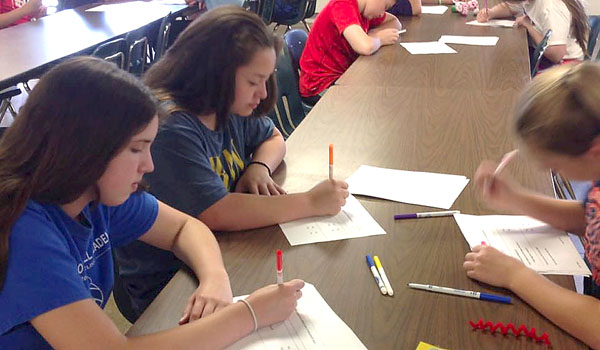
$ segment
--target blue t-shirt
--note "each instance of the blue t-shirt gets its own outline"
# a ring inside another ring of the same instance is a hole
[[[273,134],[274,124],[268,117],[243,117],[231,115],[226,126],[216,130],[208,129],[197,117],[181,112],[175,112],[168,117],[160,127],[158,134],[151,148],[155,170],[144,177],[150,187],[150,192],[163,202],[188,214],[195,217],[234,190],[237,181],[242,174],[256,148]],[[164,251],[138,241],[117,249],[116,254],[120,276],[127,294],[132,300],[117,300],[117,303],[130,304],[138,317],[183,264],[170,252]]]
[[[101,308],[105,306],[113,286],[114,276],[111,248],[129,243],[148,231],[155,221],[158,214],[157,199],[146,193],[132,194],[125,203],[116,207],[109,207],[102,205],[84,207],[82,214],[88,224],[86,226],[71,219],[58,205],[41,204],[30,200],[25,210],[13,227],[9,237],[9,254],[8,267],[4,286],[0,293],[0,349],[49,349],[50,345],[46,342],[30,323],[31,319],[49,311],[83,299],[93,299]]]
[[[396,17],[401,16],[412,16],[412,6],[409,0],[398,0],[391,8],[386,11],[388,12],[396,16]]]

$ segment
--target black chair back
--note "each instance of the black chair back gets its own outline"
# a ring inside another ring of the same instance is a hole
[[[549,38],[552,33],[552,30],[548,30],[545,34],[542,40],[536,47],[532,56],[530,64],[531,77],[533,77],[537,74],[539,67],[540,62],[543,55],[547,47],[548,42]]]
[[[281,132],[285,138],[289,137],[293,131],[297,128],[300,123],[306,116],[298,88],[298,82],[296,78],[295,70],[292,65],[288,48],[284,45],[283,49],[284,53],[278,58],[275,72],[276,76],[279,93],[278,99],[275,108],[269,115]]]
[[[113,40],[103,43],[96,47],[92,53],[92,55],[114,63],[122,69],[125,69],[127,46],[125,39],[121,38]]]

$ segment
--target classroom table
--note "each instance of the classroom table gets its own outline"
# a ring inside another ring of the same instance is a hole
[[[240,232],[216,233],[235,295],[245,295],[266,284],[275,283],[275,250],[283,248],[285,279],[301,278],[313,284],[336,313],[357,335],[368,349],[415,349],[420,341],[456,350],[505,349],[548,349],[546,345],[538,344],[523,336],[517,337],[472,330],[468,322],[480,319],[535,327],[538,335],[546,331],[554,349],[587,349],[585,345],[558,328],[509,291],[480,283],[468,278],[462,268],[463,257],[470,249],[452,217],[393,221],[393,214],[433,210],[429,208],[360,196],[360,201],[388,234],[384,235],[290,247],[278,226]],[[528,79],[526,49],[521,49],[513,60],[485,61],[489,70],[493,64],[505,72],[499,88],[482,89],[486,79],[491,79],[484,69],[461,78],[464,90],[450,85],[447,76],[454,67],[445,63],[442,56],[420,58],[437,69],[427,74],[398,74],[404,85],[397,80],[387,80],[390,84],[367,84],[345,85],[342,80],[328,91],[287,141],[287,156],[274,175],[275,180],[291,191],[306,189],[328,177],[328,144],[334,143],[334,174],[337,179],[345,179],[362,164],[408,170],[427,171],[472,176],[482,158],[497,159],[516,146],[510,129],[511,112],[521,87]],[[197,280],[188,272],[181,269],[127,333],[131,336],[146,334],[176,326],[189,296],[197,286]],[[410,289],[406,285],[409,281],[512,296],[512,306]],[[507,169],[522,185],[550,194],[549,175],[530,162],[517,158]],[[396,47],[388,47],[375,54],[370,61],[362,58],[354,64],[366,71],[380,57],[393,57],[386,73],[392,75],[397,71],[410,72],[410,65],[420,71],[421,61],[395,53]],[[365,254],[379,255],[395,292],[393,297],[381,295],[365,262]],[[473,185],[469,184],[452,207],[468,214],[491,214],[479,201]],[[425,25],[446,17],[423,16],[413,21],[423,23],[423,29],[445,34],[445,26]],[[524,32],[508,30],[503,38],[525,46]],[[551,276],[552,280],[565,287],[574,289],[571,276]],[[463,18],[447,17],[450,24]]]
[[[30,22],[0,30],[0,90],[40,76],[51,66],[65,57],[85,53],[89,54],[95,46],[159,20],[171,12],[177,12],[186,9],[187,5],[165,5],[153,4],[149,6],[142,5],[137,9],[129,8],[102,12],[92,12],[86,11],[90,6],[66,10],[41,18],[34,22]]]
[[[400,35],[400,42],[426,42],[439,40],[441,35],[461,35],[498,36],[499,40],[496,46],[490,47],[448,44],[458,52],[454,54],[422,55],[412,55],[399,44],[389,45],[372,56],[360,56],[355,63],[337,80],[336,85],[393,86],[428,87],[435,83],[437,87],[460,89],[503,89],[519,87],[529,78],[529,59],[526,41],[526,31],[522,28],[500,28],[472,26],[464,24],[476,18],[472,15],[465,17],[447,10],[444,15],[425,15],[399,18],[407,32]]]

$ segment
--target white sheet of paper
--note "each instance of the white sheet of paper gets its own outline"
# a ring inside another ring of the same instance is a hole
[[[346,204],[337,215],[328,217],[315,217],[307,218],[280,224],[281,228],[289,242],[291,246],[306,244],[329,241],[386,234],[385,230],[378,224],[356,198],[350,195],[347,199]]]
[[[450,47],[445,44],[438,41],[432,42],[418,42],[400,43],[400,45],[404,47],[410,53],[414,55],[429,54],[443,54],[456,53],[456,51]]]
[[[462,44],[466,45],[489,46],[495,46],[500,38],[496,36],[462,36],[446,35],[442,35],[438,41],[448,44]]]
[[[449,7],[440,5],[441,6],[421,6],[421,13],[424,14],[434,14],[441,15],[445,13]]]
[[[482,26],[500,27],[511,28],[514,26],[514,20],[507,20],[493,19],[486,22],[479,22],[476,20],[471,21],[466,23],[467,25]]]
[[[464,236],[471,248],[483,242],[505,253],[522,261],[525,265],[542,274],[579,275],[590,275],[591,273],[567,234],[563,231],[554,228],[542,222],[527,216],[501,215],[486,215],[482,216],[461,214],[455,214],[454,217]]]
[[[357,336],[331,308],[312,284],[306,283],[302,291],[302,296],[299,300],[295,312],[284,322],[260,329],[230,346],[227,350],[261,350],[284,349],[302,350],[325,349],[367,349]],[[233,298],[236,301],[247,296]]]
[[[160,4],[152,2],[140,1],[133,1],[131,2],[120,3],[112,4],[107,4],[98,6],[85,10],[87,12],[102,12],[118,10],[121,11],[134,10],[138,10],[141,8],[163,8]]]
[[[370,196],[400,202],[446,209],[450,208],[470,180],[464,176],[434,173],[409,171],[375,167],[366,165],[362,166],[346,180],[349,185],[349,191],[353,194]]]

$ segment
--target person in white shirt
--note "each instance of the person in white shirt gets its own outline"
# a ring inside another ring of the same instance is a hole
[[[516,17],[515,25],[526,28],[533,46],[537,46],[542,40],[547,30],[552,30],[544,56],[552,64],[559,64],[574,61],[581,61],[587,56],[587,42],[589,34],[589,21],[581,0],[515,0],[509,2],[505,1],[489,9],[482,9],[477,16],[478,22],[486,22],[493,18]]]

